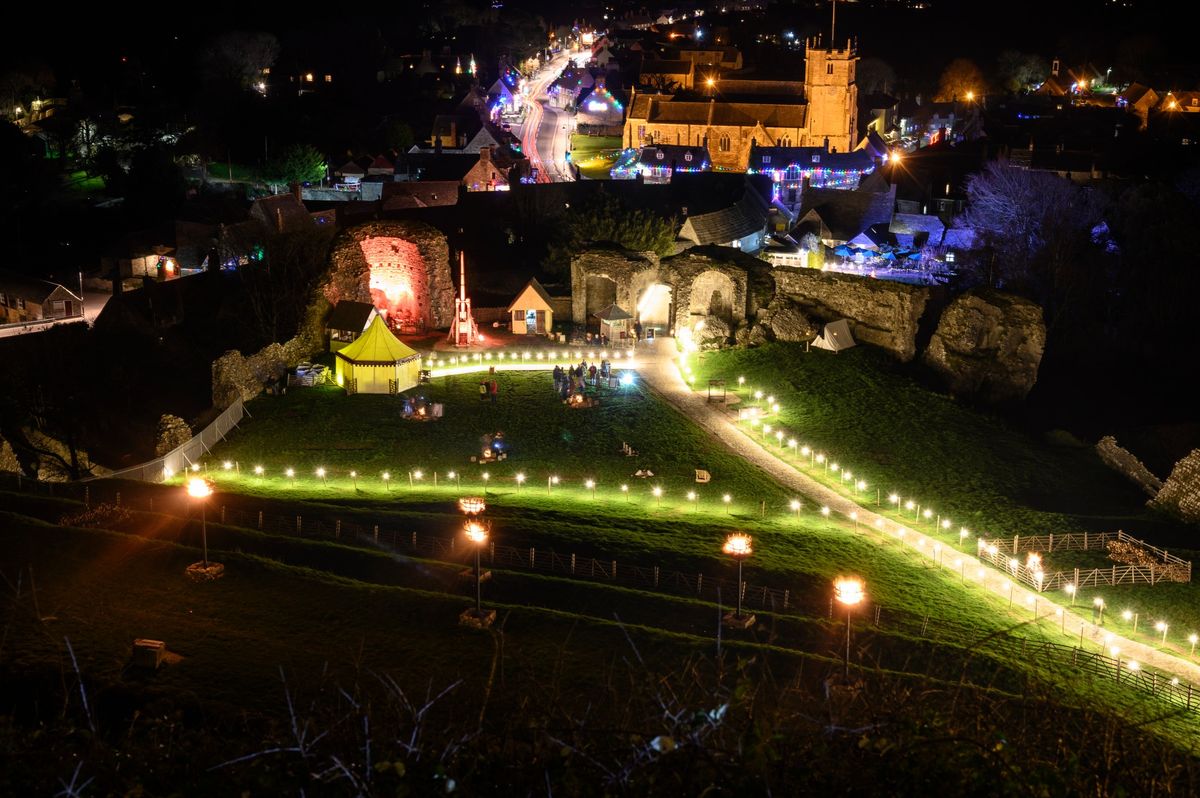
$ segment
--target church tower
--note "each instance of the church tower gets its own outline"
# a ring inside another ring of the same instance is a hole
[[[855,48],[848,40],[844,49],[826,48],[818,38],[806,40],[806,65],[805,80],[807,103],[806,125],[808,134],[807,146],[821,146],[828,140],[829,149],[839,152],[851,152],[857,144],[857,100],[856,67],[858,56]]]

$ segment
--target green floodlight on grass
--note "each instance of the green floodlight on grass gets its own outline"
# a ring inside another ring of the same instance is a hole
[[[390,481],[391,477],[390,472],[384,471],[381,475],[385,485],[385,490],[390,491]]]
[[[596,495],[596,484],[595,480],[591,479],[587,479],[585,482],[585,487],[591,491],[591,497],[594,502]]]
[[[354,489],[357,490],[357,470],[351,470],[350,475],[352,479]]]
[[[623,493],[627,504],[629,500],[628,494],[629,488],[627,484],[622,484],[620,487],[621,492]]]
[[[730,506],[732,499],[731,494],[725,494],[722,496],[722,500],[725,506],[727,515],[731,514],[730,513]]]
[[[517,490],[519,496],[520,494],[521,487],[524,482],[526,478],[524,473],[519,472],[515,475],[515,479],[517,486]]]
[[[326,469],[323,467],[318,467],[316,470],[316,475],[322,479],[323,486],[327,486],[326,477]]]

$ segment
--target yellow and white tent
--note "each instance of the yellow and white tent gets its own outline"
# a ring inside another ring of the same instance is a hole
[[[396,338],[378,314],[365,331],[353,342],[336,353],[336,382],[350,393],[397,393],[416,386],[419,380],[420,354]]]

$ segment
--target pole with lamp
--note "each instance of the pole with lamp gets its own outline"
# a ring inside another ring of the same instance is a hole
[[[723,546],[723,552],[734,558],[738,566],[736,612],[728,613],[723,617],[722,621],[725,626],[742,629],[747,629],[754,625],[756,619],[753,614],[743,614],[742,609],[743,577],[743,561],[753,553],[752,544],[752,538],[748,535],[740,533],[734,533],[727,537]]]
[[[489,536],[487,528],[479,521],[479,517],[486,508],[485,500],[477,497],[465,497],[459,500],[459,507],[467,517],[464,532],[468,540],[474,547],[474,557],[475,607],[463,611],[459,618],[460,625],[483,629],[490,627],[496,616],[496,610],[483,610],[481,604],[481,583],[484,578],[481,569],[481,549],[487,544]]]
[[[862,602],[865,597],[864,583],[860,579],[852,577],[846,577],[835,580],[834,584],[836,600],[846,607],[846,642],[843,674],[844,682],[849,684],[849,668],[851,633],[851,614],[855,606]]]
[[[187,493],[190,498],[198,501],[201,507],[202,555],[202,561],[190,564],[184,571],[193,581],[204,581],[220,578],[223,574],[224,568],[223,564],[210,562],[208,557],[206,519],[206,500],[213,494],[212,485],[208,480],[199,477],[190,479],[187,485]]]

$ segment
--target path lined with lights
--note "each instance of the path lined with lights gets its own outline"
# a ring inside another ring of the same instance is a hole
[[[685,381],[678,366],[675,340],[661,337],[653,343],[639,345],[639,373],[645,383],[688,418],[784,486],[814,501],[824,515],[837,514],[853,522],[856,529],[884,542],[898,541],[963,583],[982,587],[1007,602],[1013,612],[1039,622],[1047,620],[1062,633],[1082,643],[1087,639],[1131,673],[1146,665],[1193,682],[1200,681],[1200,664],[1112,632],[1048,598],[1046,594],[1027,589],[969,554],[877,513],[836,492],[775,455]]]
[[[568,60],[564,53],[550,62],[528,86],[526,94],[527,115],[522,127],[522,149],[531,166],[538,170],[537,182],[542,183],[554,182],[551,174],[541,156],[539,145],[542,125],[546,122],[545,103],[548,99],[547,91],[549,87],[560,75]],[[557,112],[551,111],[549,117],[555,129],[552,143],[558,139],[559,127]],[[553,145],[550,153],[551,165],[559,180],[564,179],[558,164],[554,160]]]

